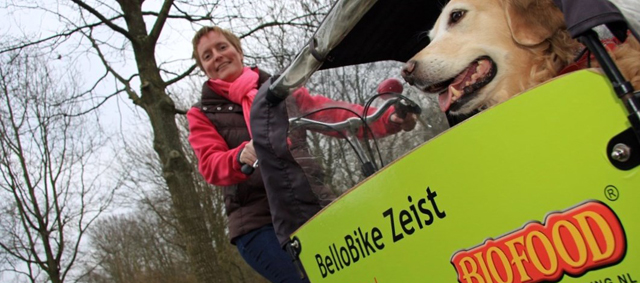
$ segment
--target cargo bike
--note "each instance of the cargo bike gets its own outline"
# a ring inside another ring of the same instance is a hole
[[[317,70],[384,60],[405,61],[429,43],[427,37],[415,37],[432,26],[443,4],[439,1],[343,0],[337,2],[320,27],[291,64],[261,88],[252,108],[252,133],[268,193],[277,234],[304,276],[315,282],[367,283],[404,282],[639,282],[640,272],[640,96],[620,73],[591,28],[603,23],[617,35],[638,36],[634,30],[628,31],[622,16],[604,19],[573,34],[590,50],[603,67],[604,73],[590,69],[578,71],[556,78],[488,110],[475,115],[454,126],[376,172],[325,207],[307,203],[302,195],[310,186],[301,167],[290,154],[286,145],[289,128],[300,121],[288,116],[284,101]],[[565,9],[597,1],[557,0]],[[574,17],[566,23],[584,23]],[[597,13],[588,17],[598,19]]]

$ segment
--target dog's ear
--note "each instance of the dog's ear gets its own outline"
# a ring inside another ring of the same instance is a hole
[[[508,23],[513,39],[519,44],[527,46],[534,46],[540,44],[550,37],[559,29],[565,26],[563,14],[556,6],[552,0],[502,0]]]

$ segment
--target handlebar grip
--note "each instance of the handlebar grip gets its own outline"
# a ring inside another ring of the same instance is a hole
[[[243,163],[241,167],[241,172],[245,174],[246,175],[250,175],[254,172],[255,168],[252,166],[248,164]]]
[[[399,117],[404,119],[408,113],[413,113],[419,115],[420,115],[422,111],[421,107],[411,100],[410,100],[406,98],[401,98],[395,103],[396,112]]]

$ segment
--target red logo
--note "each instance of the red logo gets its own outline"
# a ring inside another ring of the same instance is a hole
[[[494,240],[488,240],[482,245],[467,251],[459,251],[453,256],[451,261],[457,271],[459,283],[515,283],[556,282],[565,274],[579,276],[590,270],[617,263],[624,257],[626,246],[626,239],[621,223],[613,211],[601,202],[589,202],[563,212],[550,214],[544,223],[530,223],[518,230]]]

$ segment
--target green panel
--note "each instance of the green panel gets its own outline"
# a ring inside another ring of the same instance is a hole
[[[588,260],[579,267],[560,263],[553,278],[532,277],[537,271],[533,270],[531,256],[527,257],[525,272],[532,278],[528,282],[550,281],[571,282],[635,282],[640,279],[640,185],[639,168],[623,172],[610,165],[605,147],[611,138],[629,127],[624,107],[612,91],[606,78],[591,71],[580,71],[545,84],[474,117],[431,140],[349,191],[298,230],[293,236],[298,238],[301,244],[300,258],[311,282],[371,283],[426,282],[458,282],[458,272],[452,263],[453,254],[478,247],[488,249],[487,240],[520,235],[531,238],[540,252],[542,241],[524,231],[528,223],[541,222],[551,240],[553,226],[547,217],[553,216],[578,227],[576,217],[567,210],[589,203],[605,207],[617,217],[624,230],[614,229],[613,233],[624,237],[614,243],[624,251],[610,262],[594,260],[592,249],[583,249]],[[459,282],[520,282],[516,263],[501,264],[499,253],[494,251],[492,257],[498,278],[466,281]],[[569,258],[579,261],[580,255],[575,248],[581,246],[571,241],[569,225],[561,226],[561,239],[569,250]],[[601,250],[607,249],[597,222],[590,218],[596,240]],[[339,260],[336,251],[345,250],[344,261]],[[577,230],[583,238],[587,239],[583,230]],[[543,267],[552,263],[542,260]]]

